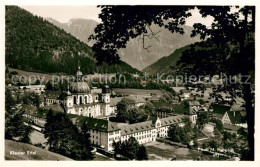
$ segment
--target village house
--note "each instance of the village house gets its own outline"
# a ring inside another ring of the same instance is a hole
[[[247,125],[245,115],[245,111],[226,111],[222,119],[222,123],[225,124],[230,124],[242,127],[247,128]]]

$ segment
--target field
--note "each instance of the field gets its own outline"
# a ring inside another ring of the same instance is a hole
[[[137,89],[128,89],[114,88],[113,91],[118,94],[127,95],[150,95],[150,93],[152,93],[156,95],[157,96],[162,96],[163,94],[164,93],[160,90],[153,90]]]
[[[69,158],[55,153],[51,152],[47,150],[42,149],[29,144],[13,141],[9,140],[5,140],[5,159],[8,160],[53,160],[57,161],[64,160],[73,160]],[[11,152],[9,151],[21,152],[25,152],[25,154],[23,155],[11,155]],[[27,155],[27,151],[35,152],[36,154],[37,155],[31,154],[32,155]]]
[[[149,143],[146,143],[145,145],[147,152],[149,160],[170,160],[174,157],[176,157],[176,160],[195,160],[200,156],[201,156],[201,160],[220,160],[220,159],[211,155],[203,155],[202,152],[194,150],[192,150],[188,148],[181,148],[163,143],[157,142],[153,142]]]
[[[52,74],[39,73],[35,72],[30,72],[17,69],[9,68],[9,71],[14,71],[18,72],[19,77],[20,76],[24,76],[28,78],[28,76],[35,76],[36,78],[40,77],[42,79],[46,82],[49,82],[47,81],[52,80],[53,75],[54,75],[58,75],[57,74],[53,74],[52,76]]]

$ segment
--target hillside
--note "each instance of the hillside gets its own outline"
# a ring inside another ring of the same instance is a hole
[[[56,160],[54,161],[61,160],[73,160],[69,158],[55,153],[51,152],[47,150],[42,149],[29,144],[18,142],[10,140],[5,140],[5,160]],[[19,152],[25,152],[25,154],[23,155],[12,155],[12,151]],[[27,151],[36,152],[36,155],[27,155]]]
[[[119,54],[122,60],[129,64],[133,67],[141,70],[155,62],[161,58],[169,55],[177,49],[196,42],[200,40],[199,37],[190,38],[192,27],[186,26],[183,27],[186,34],[181,35],[176,33],[172,33],[165,29],[159,27],[155,25],[151,26],[153,32],[158,33],[158,40],[154,39],[146,39],[145,43],[146,43],[147,47],[149,45],[153,46],[149,50],[149,52],[143,48],[141,41],[138,41],[139,37],[132,39],[127,43],[127,48],[119,50]],[[94,41],[88,41],[88,36],[94,33],[94,29],[98,23],[94,20],[82,19],[72,19],[67,23],[61,23],[51,18],[46,18],[46,20],[63,29],[74,36],[78,39],[91,46],[93,45]]]
[[[175,73],[169,68],[172,67],[178,68],[178,66],[176,66],[177,61],[179,60],[182,54],[182,52],[189,48],[189,46],[184,46],[186,47],[183,47],[174,51],[173,53],[166,57],[164,57],[160,59],[154,63],[143,70],[143,72],[145,72],[149,74],[150,75],[156,75],[158,73],[162,74],[165,73]]]
[[[69,74],[74,74],[79,61],[81,66],[82,72],[86,74],[91,73],[105,73],[126,72],[135,73],[137,70],[124,62],[119,63],[121,64],[96,66],[93,56],[93,52],[90,47],[73,36],[72,35],[57,27],[40,17],[32,15],[32,14],[21,8],[16,6],[6,6],[6,64],[13,68],[29,71],[40,72],[55,73],[63,72]]]

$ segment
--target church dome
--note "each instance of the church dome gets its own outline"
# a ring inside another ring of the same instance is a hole
[[[76,93],[90,93],[91,91],[89,85],[85,82],[74,82],[71,86],[71,92]]]

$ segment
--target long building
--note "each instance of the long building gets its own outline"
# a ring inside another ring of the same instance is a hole
[[[131,137],[135,137],[137,141],[141,144],[151,142],[156,140],[156,138],[163,137],[168,137],[168,130],[169,126],[175,124],[179,126],[184,126],[184,119],[189,117],[189,115],[180,115],[178,116],[173,116],[161,119],[157,118],[156,122],[152,124],[152,121],[149,121],[132,124],[120,124],[112,122],[105,120],[95,118],[78,116],[73,118],[72,119],[75,124],[80,127],[85,123],[86,123],[89,132],[91,137],[91,142],[95,145],[105,149],[107,151],[113,151],[113,147],[112,145],[113,141],[117,142],[121,140],[122,141],[129,139]]]

